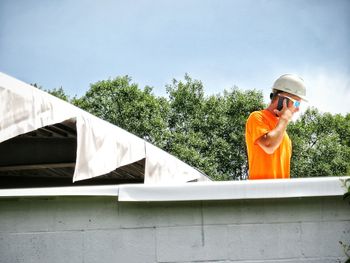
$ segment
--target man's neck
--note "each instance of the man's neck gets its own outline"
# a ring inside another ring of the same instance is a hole
[[[278,119],[278,117],[275,113],[275,111],[274,113],[275,108],[272,102],[266,109],[268,111],[274,116],[276,116]]]

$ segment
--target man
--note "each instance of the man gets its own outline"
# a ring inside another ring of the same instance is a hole
[[[246,131],[245,133],[249,165],[249,179],[267,179],[290,178],[290,162],[292,150],[291,140],[286,132],[287,127],[292,118],[294,113],[298,111],[301,100],[305,101],[306,89],[303,79],[296,75],[292,74],[285,74],[278,78],[274,83],[272,93],[270,94],[271,102],[269,106],[265,109],[251,113],[246,123]]]

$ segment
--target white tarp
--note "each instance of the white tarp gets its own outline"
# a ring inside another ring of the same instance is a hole
[[[170,184],[206,178],[205,176],[192,167],[132,134],[120,128],[102,120],[70,104],[34,87],[0,72],[0,143],[6,140],[42,127],[62,122],[71,119],[76,119],[77,137],[77,157],[73,181],[77,181],[92,178],[112,171],[119,167],[136,162],[142,159],[146,158],[145,173],[145,184]]]
[[[146,143],[146,154],[147,158],[146,159],[145,183],[146,184],[152,184],[157,183],[166,184],[169,180],[173,183],[178,183],[191,181],[194,178],[198,179],[203,175],[198,171],[194,169],[189,169],[190,166],[186,165],[181,161],[157,147],[156,147],[149,143]]]

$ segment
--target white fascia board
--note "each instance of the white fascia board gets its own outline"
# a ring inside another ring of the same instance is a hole
[[[113,196],[118,197],[119,185],[102,185],[100,186],[81,186],[59,187],[55,187],[33,188],[28,188],[6,189],[0,189],[0,197],[38,197],[43,196],[41,197],[54,196]]]
[[[347,190],[345,186],[345,180],[350,178],[350,177],[324,177],[322,178],[305,178],[273,180],[256,180],[238,181],[185,183],[173,185],[154,185],[136,184],[114,185],[88,186],[55,187],[37,188],[7,189],[0,189],[0,197],[29,197],[52,196],[118,196],[118,201],[179,201],[214,200],[234,200],[257,199],[288,198],[307,197],[338,196],[342,196]]]
[[[141,184],[125,185],[120,185],[118,200],[121,201],[180,201],[203,200],[223,200],[258,199],[283,198],[309,197],[332,196],[342,196],[346,191],[344,180],[350,177],[324,177],[322,178],[304,178],[292,179],[270,180],[256,180],[216,182],[190,183],[174,185],[145,185]]]

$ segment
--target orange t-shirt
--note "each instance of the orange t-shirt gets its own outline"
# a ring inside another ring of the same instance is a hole
[[[286,131],[280,145],[273,154],[268,154],[258,145],[257,140],[262,136],[266,134],[276,127],[278,121],[277,117],[267,110],[262,110],[251,113],[246,123],[246,129],[245,133],[249,165],[249,179],[269,179],[290,178],[290,163],[292,148],[291,141]]]

